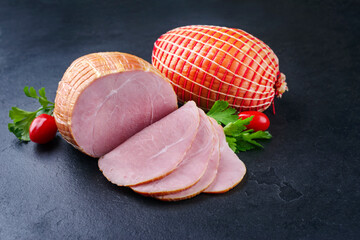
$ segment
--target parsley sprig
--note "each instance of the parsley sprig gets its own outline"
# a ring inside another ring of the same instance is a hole
[[[253,129],[247,129],[246,126],[250,123],[254,116],[244,119],[239,119],[234,108],[229,107],[229,103],[225,101],[216,101],[213,106],[207,114],[209,116],[213,118],[220,124],[224,125],[224,132],[229,146],[234,152],[245,151],[257,148],[263,148],[263,146],[255,140],[262,139],[270,139],[272,138],[271,134],[267,131],[256,131],[255,133]]]
[[[33,98],[38,100],[41,106],[38,110],[32,112],[23,110],[17,107],[12,107],[9,113],[9,117],[14,121],[8,124],[9,131],[13,133],[17,138],[23,141],[30,141],[29,132],[29,128],[31,123],[35,118],[41,114],[46,113],[44,114],[52,115],[54,107],[54,103],[48,100],[45,94],[45,88],[42,88],[37,91],[32,87],[25,86],[24,92],[27,97]]]

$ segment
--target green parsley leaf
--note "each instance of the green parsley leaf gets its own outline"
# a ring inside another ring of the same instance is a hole
[[[252,133],[248,136],[252,139],[271,139],[272,137],[272,135],[267,131],[259,131]]]
[[[246,130],[246,125],[248,125],[251,121],[253,118],[253,116],[250,117],[245,119],[239,119],[234,122],[232,122],[228,124],[224,127],[224,132],[226,135],[233,136],[237,136],[242,133],[242,131]]]
[[[40,96],[46,99],[45,93],[45,89],[43,86],[40,90],[39,88],[39,92],[38,90]]]
[[[9,131],[13,133],[19,140],[26,141],[30,141],[29,134],[29,129],[30,125],[35,118],[41,114],[45,113],[51,115],[52,115],[54,107],[54,103],[49,102],[45,95],[45,88],[41,88],[38,92],[40,93],[37,94],[36,90],[32,87],[25,86],[24,91],[25,95],[31,98],[37,99],[40,103],[41,107],[36,110],[32,112],[23,110],[13,106],[9,112],[10,119],[14,121],[8,124]]]
[[[49,105],[54,105],[54,103],[49,101],[48,100],[45,95],[45,89],[44,87],[39,90],[39,94],[37,94],[36,90],[32,87],[25,86],[24,88],[24,92],[26,96],[33,98],[38,99],[39,103],[45,108]]]
[[[237,140],[236,143],[236,149],[239,151],[244,151],[251,150],[256,148],[257,147],[252,144],[245,141],[239,140]]]
[[[259,143],[254,140],[257,139],[270,139],[272,138],[271,134],[267,131],[259,131],[255,132],[249,131],[244,131],[236,137],[237,149],[240,151],[244,151],[252,149],[257,147],[259,148],[263,148],[263,146]]]
[[[237,148],[237,139],[232,137],[226,137],[226,140],[230,148],[235,152],[236,152]]]
[[[229,103],[225,101],[216,101],[212,107],[207,114],[209,116],[213,118],[220,124],[222,124],[226,125],[237,120],[238,120],[238,116],[234,113],[236,113],[236,110],[230,107],[228,107],[229,105]]]

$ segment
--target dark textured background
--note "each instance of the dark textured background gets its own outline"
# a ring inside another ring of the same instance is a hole
[[[360,88],[359,1],[322,1],[318,0],[296,1],[229,1],[165,1],[161,2],[133,1],[58,0],[26,1],[2,0],[0,4],[0,122],[1,159],[0,164],[0,239],[359,239],[360,235],[360,183],[360,126]],[[175,203],[165,203],[138,195],[127,189],[113,186],[102,175],[97,166],[97,162],[74,149],[58,136],[52,143],[42,146],[31,143],[21,143],[7,130],[8,110],[14,105],[31,111],[36,103],[22,94],[23,86],[46,87],[48,96],[54,100],[58,82],[71,62],[78,57],[88,53],[102,51],[121,51],[131,53],[150,61],[153,42],[163,33],[173,28],[189,24],[207,24],[240,28],[253,34],[271,46],[280,60],[280,70],[286,74],[290,91],[280,100],[276,101],[276,115],[266,112],[270,116],[273,139],[265,144],[264,150],[243,153],[239,155],[248,167],[247,179],[242,184],[228,193],[215,196],[204,194],[192,199]]]

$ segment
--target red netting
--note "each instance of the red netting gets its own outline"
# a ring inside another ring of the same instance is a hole
[[[186,78],[187,79],[189,78],[191,71],[195,61],[198,56],[199,55],[192,54],[194,55],[192,59],[194,60],[190,61],[190,66],[187,71]],[[199,40],[198,42],[197,39],[200,39],[204,37],[204,35],[199,32],[198,35],[200,36],[197,38],[194,37],[193,41],[195,42],[193,46],[190,50],[192,50],[196,47],[195,46],[199,44]],[[190,87],[190,92],[193,92],[194,82],[193,80]],[[184,90],[186,86],[186,84],[184,84],[184,88],[182,94],[182,99],[185,100],[184,95]],[[204,45],[204,44],[196,51],[200,52]],[[191,94],[189,100],[192,100],[192,96]],[[191,51],[189,51],[189,53],[188,58],[191,54]],[[196,79],[195,77],[194,79]]]
[[[195,71],[193,79],[197,79],[197,75],[199,71],[199,69],[198,67]],[[194,81],[193,81],[190,88],[190,92],[192,92],[194,91],[194,87],[195,85]],[[199,55],[195,55],[192,62],[191,63],[191,67],[194,64],[196,59]],[[198,52],[202,52],[201,51],[205,45],[204,42],[198,50]],[[201,63],[199,65],[200,69],[202,66],[203,60],[206,58],[201,58]],[[190,68],[186,77],[188,78],[190,76],[190,72],[191,68]],[[198,40],[202,39],[205,35],[201,35]],[[206,30],[205,34],[206,33],[207,34],[210,30]],[[208,41],[210,37],[209,36],[205,42],[207,42]],[[192,100],[192,95],[190,95],[190,100]],[[198,105],[199,103],[199,99],[201,98],[198,98]],[[200,88],[200,93],[201,91],[201,86]],[[196,42],[199,43],[201,42]]]
[[[208,93],[206,103],[206,108],[208,108],[209,104],[210,92],[209,90]],[[214,83],[215,79],[213,76],[210,81],[210,85],[209,87],[211,90]],[[212,59],[211,60],[213,61],[219,53],[220,50],[217,49],[214,54]],[[214,62],[210,62],[205,72],[208,72],[213,63]],[[218,65],[214,73],[214,76],[216,76],[218,72],[219,68],[219,65]],[[221,50],[225,43],[224,41],[220,47]],[[223,35],[223,33],[221,33],[221,35],[217,38],[221,39]],[[218,41],[214,41],[213,45],[215,45],[217,42]],[[203,80],[208,76],[206,75],[205,74]],[[225,33],[229,31],[230,30],[226,30]],[[209,48],[209,52],[211,49],[212,48]],[[217,97],[214,99],[217,100]],[[228,36],[227,41],[229,38]],[[203,85],[203,82],[202,83]]]
[[[225,73],[223,75],[222,81],[220,81],[216,96],[215,100],[219,100],[219,92],[221,91],[223,82],[225,82],[227,74],[229,73],[229,71],[225,71]],[[223,65],[223,63],[226,57],[226,54],[223,54],[223,56],[219,62],[218,64],[219,64],[216,69],[214,74],[216,77],[218,73],[221,65]],[[233,46],[232,44],[234,44],[237,42],[237,38],[234,43],[228,45],[230,46],[224,51],[229,52],[230,50]],[[236,32],[233,32],[225,41],[227,42]],[[206,104],[206,108],[209,108],[209,101],[207,101]],[[226,97],[228,96],[225,96],[224,100],[226,100]],[[225,68],[228,69],[230,68]],[[232,59],[234,59],[233,57]]]
[[[192,37],[194,42],[195,42],[192,46],[192,47],[187,49],[188,51],[187,52],[186,56],[183,58],[187,60],[189,57],[191,53],[189,50],[193,50],[196,45],[195,37],[196,35],[200,34],[200,32],[196,32]],[[187,83],[188,80],[187,77],[183,78],[184,81],[182,90],[181,94],[181,96],[180,98],[184,101],[186,101],[190,99],[185,99],[185,90]],[[183,62],[185,63],[181,66],[180,73],[181,74],[182,74],[186,65],[186,61]],[[189,67],[188,65],[188,72],[189,74],[192,67],[191,63]]]
[[[208,110],[216,100],[221,99],[229,101],[230,105],[240,110],[264,110],[271,105],[275,92],[274,85],[279,77],[278,63],[276,56],[268,46],[258,39],[242,30],[210,26],[188,26],[175,29],[161,36],[155,44],[153,52],[153,64],[173,82],[174,88],[180,100],[185,101],[196,99],[199,106]],[[285,84],[285,75],[279,84],[279,88]]]
[[[178,87],[181,76],[180,73],[177,79],[177,86],[175,86],[175,92],[178,93]],[[178,64],[180,59],[180,57],[177,57],[177,59],[174,66],[174,69],[177,69]],[[178,55],[179,56],[181,56],[185,50],[185,48],[183,48]],[[174,81],[174,75],[175,71],[172,72],[171,81]],[[186,38],[183,37],[180,44],[184,44],[183,43]],[[186,46],[191,40],[192,39],[188,39],[187,43],[183,45],[185,45]],[[189,34],[185,34],[185,36],[189,36],[191,32],[187,33]],[[179,38],[181,35],[182,34],[179,34]]]

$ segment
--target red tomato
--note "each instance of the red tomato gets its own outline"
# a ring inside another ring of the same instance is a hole
[[[259,130],[263,131],[267,130],[270,124],[270,122],[268,118],[264,113],[255,111],[246,111],[239,113],[239,119],[243,119],[247,118],[251,116],[254,116],[252,120],[248,126],[247,124],[247,129],[252,129],[255,131],[259,131]]]
[[[54,117],[51,116],[47,114],[41,114],[33,120],[30,126],[29,130],[29,134],[31,141],[36,142],[34,143],[44,144],[50,141],[55,137],[57,130],[57,128]]]

